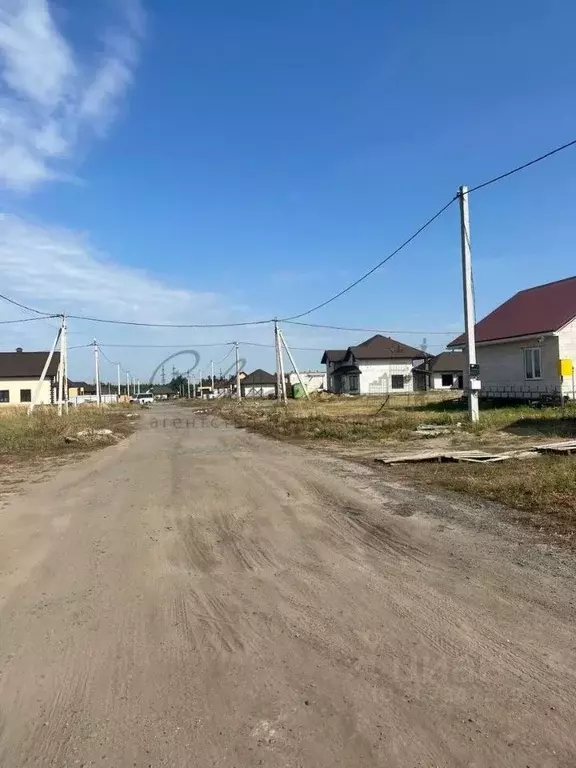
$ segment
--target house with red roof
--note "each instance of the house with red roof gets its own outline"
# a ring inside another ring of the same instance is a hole
[[[532,399],[561,394],[572,398],[574,394],[573,374],[560,375],[559,360],[576,361],[576,276],[520,291],[476,324],[476,342],[477,360],[480,370],[481,394],[487,397],[517,399]],[[465,336],[461,335],[449,344],[449,348],[466,350]]]
[[[402,394],[426,389],[426,379],[423,371],[419,367],[429,356],[423,351],[388,337],[378,334],[358,345],[336,350],[325,350],[321,362],[325,365],[328,390],[334,393],[360,395],[378,395],[392,393]]]

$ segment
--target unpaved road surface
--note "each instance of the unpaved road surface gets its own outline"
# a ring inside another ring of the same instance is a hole
[[[161,406],[146,413],[142,428],[128,440],[28,488],[0,510],[0,766],[221,767],[233,768],[335,766],[541,768],[576,767],[576,642],[574,562],[568,553],[550,553],[521,537],[470,522],[485,513],[386,483],[373,471],[223,426],[193,425],[191,411]]]

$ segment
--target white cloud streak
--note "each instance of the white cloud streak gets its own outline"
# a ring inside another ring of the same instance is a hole
[[[46,181],[65,177],[65,163],[71,159],[81,137],[92,134],[102,135],[113,117],[119,100],[130,84],[137,61],[138,47],[144,28],[144,17],[138,0],[123,0],[117,26],[104,30],[102,52],[96,65],[89,68],[74,51],[56,25],[49,0],[0,0],[0,183],[13,190],[26,192]]]

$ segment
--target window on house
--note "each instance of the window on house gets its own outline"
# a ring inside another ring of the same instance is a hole
[[[404,389],[404,375],[391,375],[391,389]]]
[[[541,377],[541,348],[528,348],[523,350],[524,358],[525,377],[527,380],[540,379]]]
[[[359,388],[359,376],[355,375],[351,375],[353,376],[349,376],[349,390],[352,391],[357,391]]]
[[[10,401],[10,395],[9,390],[0,390],[0,403],[9,403]]]
[[[23,403],[27,403],[31,402],[31,389],[21,389],[20,392],[20,402]]]
[[[452,387],[454,382],[454,378],[452,373],[445,373],[441,375],[441,381],[442,387]]]

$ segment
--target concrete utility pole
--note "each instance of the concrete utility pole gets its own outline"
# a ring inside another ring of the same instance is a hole
[[[187,396],[189,400],[191,396],[190,391],[190,375],[188,371],[187,378]]]
[[[58,368],[58,415],[62,416],[63,411],[64,393],[64,374],[65,336],[65,321],[63,316],[62,318],[60,340],[60,360]]]
[[[32,400],[28,408],[28,415],[31,415],[40,397],[43,382],[44,382],[46,375],[62,333],[62,326],[58,330],[58,331],[46,360],[41,374],[36,386]]]
[[[212,393],[214,393],[215,382],[214,369],[214,361],[211,361],[211,385]]]
[[[129,398],[130,396],[130,372],[128,371],[126,371],[126,393]]]
[[[276,326],[276,335],[278,347],[278,364],[279,370],[277,370],[277,374],[279,374],[279,381],[281,398],[285,405],[287,404],[286,380],[285,376],[283,352],[283,347],[285,344],[281,330]]]
[[[274,337],[276,361],[276,398],[279,403],[282,399],[282,391],[281,352],[279,332],[277,320],[275,318],[274,323]]]
[[[96,395],[97,401],[97,405],[101,406],[102,402],[101,395],[100,376],[99,365],[99,350],[98,345],[96,340],[94,338],[94,348],[95,370]]]
[[[64,352],[64,383],[65,391],[64,405],[65,413],[69,413],[69,400],[68,377],[68,346],[67,323],[67,318],[65,313],[63,319]]]
[[[241,391],[240,376],[239,353],[239,346],[238,342],[234,342],[235,348],[236,375],[236,398],[240,401],[242,396]]]
[[[280,329],[279,334],[279,339],[285,349],[291,363],[293,367],[295,373],[307,399],[310,400],[310,397],[306,386],[303,381],[298,368],[289,348],[284,338],[282,331]],[[284,398],[286,393],[284,388]]]
[[[120,363],[117,363],[117,390],[118,402],[120,401],[121,391],[121,368]]]
[[[467,353],[468,361],[468,403],[470,419],[473,423],[479,421],[479,391],[480,387],[479,370],[476,359],[475,330],[475,313],[472,274],[470,236],[468,194],[467,186],[460,186],[458,195],[460,203],[461,225],[461,241],[462,261],[463,291]]]

